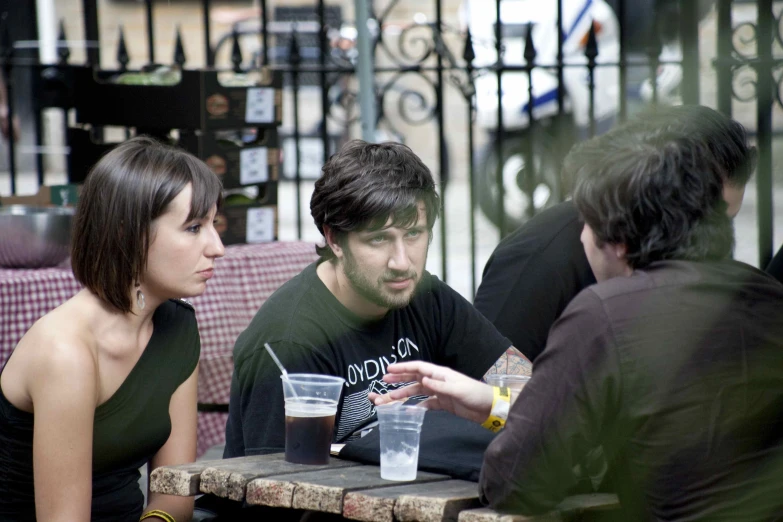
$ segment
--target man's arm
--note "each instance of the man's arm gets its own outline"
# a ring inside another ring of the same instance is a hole
[[[551,510],[562,500],[575,480],[573,466],[581,461],[589,451],[600,444],[607,428],[616,418],[619,402],[619,363],[609,322],[603,311],[602,302],[590,290],[577,297],[554,326],[546,349],[537,360],[535,374],[511,409],[506,425],[486,451],[480,479],[481,498],[494,509],[528,515]]]

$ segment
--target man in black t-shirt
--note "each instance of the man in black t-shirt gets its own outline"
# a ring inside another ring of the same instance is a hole
[[[269,343],[289,373],[316,373],[340,376],[346,380],[335,423],[333,442],[345,442],[374,416],[374,407],[367,398],[369,392],[385,393],[391,386],[381,380],[389,363],[416,360],[436,362],[479,379],[499,361],[504,373],[509,360],[529,364],[494,327],[461,296],[425,270],[428,249],[440,204],[430,171],[408,147],[396,143],[370,144],[357,140],[346,145],[323,166],[323,175],[316,183],[311,202],[311,214],[326,243],[316,249],[321,258],[283,286],[268,299],[236,342],[224,458],[283,451],[284,445],[284,404],[280,373],[263,346]]]
[[[529,360],[534,361],[545,347],[550,328],[571,300],[582,290],[595,282],[580,241],[583,225],[572,202],[567,201],[544,211],[523,225],[499,244],[486,264],[481,282],[474,300],[475,307],[497,327]],[[647,112],[624,126],[625,132],[640,135],[652,133],[677,132],[704,141],[722,169],[723,196],[727,203],[727,213],[732,218],[739,212],[746,185],[755,167],[756,149],[748,145],[745,128],[730,118],[709,108],[695,105],[656,108],[655,112]]]

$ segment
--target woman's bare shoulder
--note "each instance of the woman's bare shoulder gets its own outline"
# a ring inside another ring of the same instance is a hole
[[[58,389],[68,386],[75,379],[84,383],[95,383],[98,375],[98,367],[94,343],[90,338],[90,333],[85,319],[79,316],[78,311],[67,307],[67,302],[41,318],[28,330],[13,351],[2,373],[2,390],[8,400],[18,408],[27,411],[32,411],[34,397],[41,386],[49,387],[51,392],[56,394]]]
[[[28,330],[14,350],[14,355],[18,354],[18,358],[34,364],[42,371],[57,371],[58,366],[65,365],[64,369],[89,372],[94,369],[96,358],[94,344],[88,323],[89,311],[82,310],[70,300],[42,317]]]

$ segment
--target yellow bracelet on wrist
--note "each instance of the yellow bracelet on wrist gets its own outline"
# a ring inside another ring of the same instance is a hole
[[[148,518],[155,517],[160,518],[166,522],[176,522],[173,516],[172,516],[166,512],[161,510],[156,509],[147,512],[143,514],[140,518],[140,522]]]
[[[500,431],[504,426],[508,417],[510,406],[510,400],[511,396],[509,387],[496,387],[493,387],[493,401],[491,411],[488,418],[482,423],[482,427],[494,432]]]

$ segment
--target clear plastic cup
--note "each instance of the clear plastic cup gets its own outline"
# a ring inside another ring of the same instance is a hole
[[[421,428],[426,410],[419,406],[410,406],[397,403],[376,406],[380,432],[380,444],[381,478],[394,481],[407,481],[416,480]]]
[[[512,403],[515,401],[521,391],[530,379],[530,376],[501,374],[493,374],[486,376],[486,383],[491,386],[506,387],[510,388],[511,392],[511,399]]]
[[[281,375],[284,393],[285,407],[285,460],[289,462],[312,465],[329,463],[335,416],[345,380],[339,377],[316,374],[288,374],[288,379]]]

